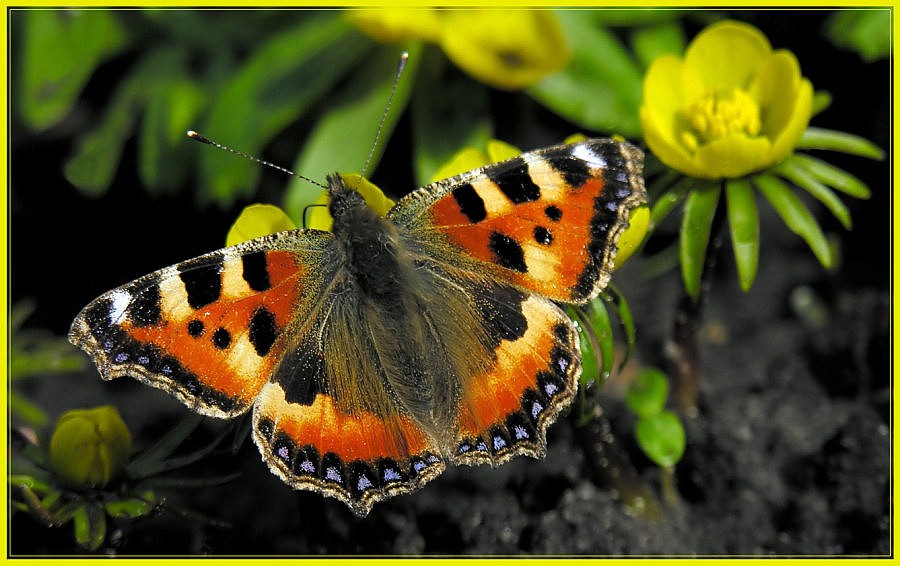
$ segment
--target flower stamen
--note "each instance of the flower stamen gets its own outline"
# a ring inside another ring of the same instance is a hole
[[[743,90],[735,88],[729,91],[709,93],[688,106],[686,111],[687,119],[692,131],[686,132],[685,141],[694,146],[716,140],[735,133],[755,137],[759,135],[761,129],[760,110],[758,104]]]

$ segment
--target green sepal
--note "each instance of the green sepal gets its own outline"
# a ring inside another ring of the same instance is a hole
[[[830,245],[815,218],[800,198],[778,177],[768,174],[763,174],[753,178],[754,184],[773,207],[791,231],[798,235],[805,240],[821,264],[826,268],[830,268],[833,260]]]
[[[796,165],[793,159],[789,158],[774,168],[773,172],[782,176],[799,187],[804,189],[823,204],[841,223],[849,231],[852,227],[852,221],[849,211],[834,191],[819,181],[806,170]]]
[[[758,265],[759,243],[759,223],[754,191],[749,181],[742,179],[735,179],[727,181],[725,190],[730,231],[740,284],[743,291],[748,291],[754,282]]]
[[[867,139],[849,133],[826,129],[809,127],[804,132],[796,145],[797,149],[829,150],[841,152],[879,160],[884,158],[884,151]]]
[[[790,159],[795,165],[808,173],[821,182],[852,197],[863,199],[870,198],[871,192],[868,186],[859,179],[851,174],[820,159],[805,154],[794,154]]]
[[[694,300],[698,298],[700,291],[706,251],[710,240],[712,224],[721,191],[718,186],[711,184],[695,187],[687,196],[684,207],[684,214],[680,230],[680,257],[682,276],[687,294]]]

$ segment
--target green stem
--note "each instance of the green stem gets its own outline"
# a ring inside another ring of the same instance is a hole
[[[697,401],[699,395],[701,375],[700,356],[698,340],[706,294],[710,283],[710,275],[716,264],[723,241],[726,213],[723,203],[718,202],[710,230],[712,237],[706,249],[700,287],[696,299],[691,298],[685,289],[676,308],[674,323],[673,334],[666,353],[672,366],[672,397],[675,408],[683,417],[694,417],[698,414]],[[722,181],[723,191],[726,183]]]
[[[608,420],[602,416],[597,416],[584,425],[576,428],[577,434],[595,483],[609,488],[616,498],[628,511],[636,516],[649,520],[656,520],[662,517],[662,508],[655,493],[638,474],[627,454],[617,443]]]

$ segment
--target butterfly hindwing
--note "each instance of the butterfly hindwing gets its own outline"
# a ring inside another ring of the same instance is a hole
[[[459,405],[458,429],[452,458],[455,463],[500,465],[518,455],[542,457],[546,449],[546,430],[560,412],[570,404],[575,394],[581,369],[578,343],[571,321],[557,305],[547,299],[510,288],[498,286],[490,293],[479,296],[478,300],[487,304],[486,309],[494,314],[487,318],[500,339],[494,348],[491,368],[465,383]]]
[[[253,403],[283,354],[282,334],[316,289],[308,268],[319,263],[331,234],[299,231],[280,233],[205,255],[153,273],[107,293],[90,303],[76,318],[70,331],[70,340],[92,355],[104,380],[129,374],[148,384],[167,391],[199,413],[224,418],[244,413]]]

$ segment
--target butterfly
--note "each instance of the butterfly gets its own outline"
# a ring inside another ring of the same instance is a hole
[[[296,489],[310,490],[338,499],[359,516],[366,516],[376,502],[421,488],[451,464],[502,464],[517,456],[543,457],[546,450],[546,430],[574,398],[581,369],[579,342],[572,322],[558,303],[582,304],[596,297],[609,281],[618,239],[627,226],[630,211],[647,201],[642,177],[643,153],[631,144],[606,138],[544,148],[430,184],[405,196],[382,218],[337,173],[327,177],[333,232],[301,228],[261,237],[159,270],[101,295],[83,309],[72,324],[68,339],[91,355],[104,380],[127,375],[166,391],[200,414],[229,419],[252,410],[252,436],[271,472]]]

